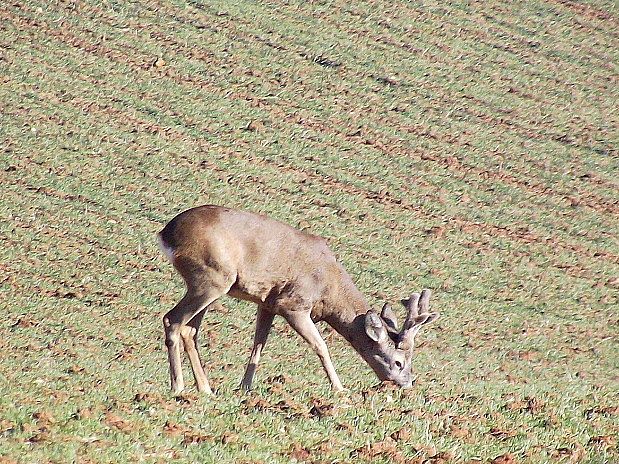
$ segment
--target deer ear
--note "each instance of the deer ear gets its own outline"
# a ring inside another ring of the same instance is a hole
[[[373,311],[369,310],[366,314],[365,319],[365,330],[370,339],[374,340],[375,342],[382,343],[388,338],[388,334],[384,323],[379,315]]]
[[[396,316],[390,305],[387,303],[385,303],[382,309],[381,313],[381,317],[391,331],[398,333],[398,325]]]

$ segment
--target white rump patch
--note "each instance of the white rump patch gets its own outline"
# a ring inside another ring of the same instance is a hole
[[[165,244],[160,234],[158,234],[158,242],[161,249],[168,259],[169,261],[173,263],[174,259],[174,249],[171,247]]]

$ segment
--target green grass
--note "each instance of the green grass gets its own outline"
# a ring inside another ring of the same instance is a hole
[[[618,461],[619,340],[619,118],[617,5],[609,1],[565,2],[272,2],[76,2],[10,2],[0,8],[0,307],[6,315],[0,335],[0,463],[63,462],[397,462],[575,462],[610,463]],[[209,313],[203,322],[202,349],[217,397],[201,398],[190,384],[183,397],[171,397],[160,317],[182,296],[182,284],[156,247],[154,234],[181,209],[212,202],[264,213],[326,237],[373,306],[395,301],[420,288],[431,287],[441,319],[421,335],[413,364],[418,381],[410,392],[377,387],[375,377],[343,339],[322,328],[347,394],[333,396],[315,355],[279,320],[262,359],[254,392],[247,396],[236,390],[251,346],[255,309],[249,304],[226,299],[224,313]]]

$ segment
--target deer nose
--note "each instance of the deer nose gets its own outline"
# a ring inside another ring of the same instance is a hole
[[[416,377],[411,375],[410,377],[403,382],[400,383],[401,388],[407,389],[412,387],[416,381]]]
[[[401,378],[394,378],[393,380],[399,387],[404,389],[411,388],[414,382],[414,380],[409,377],[408,378],[404,378],[400,377]]]

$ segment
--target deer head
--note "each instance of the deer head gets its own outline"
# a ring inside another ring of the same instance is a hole
[[[392,381],[401,387],[406,388],[412,386],[413,380],[411,371],[414,342],[414,338],[423,325],[430,323],[437,319],[439,314],[435,312],[429,312],[430,290],[424,289],[421,294],[413,293],[410,298],[401,301],[406,309],[407,313],[402,329],[398,329],[397,318],[389,305],[385,304],[380,314],[373,310],[368,311],[365,316],[365,332],[373,343],[364,350],[363,357],[381,380]]]

